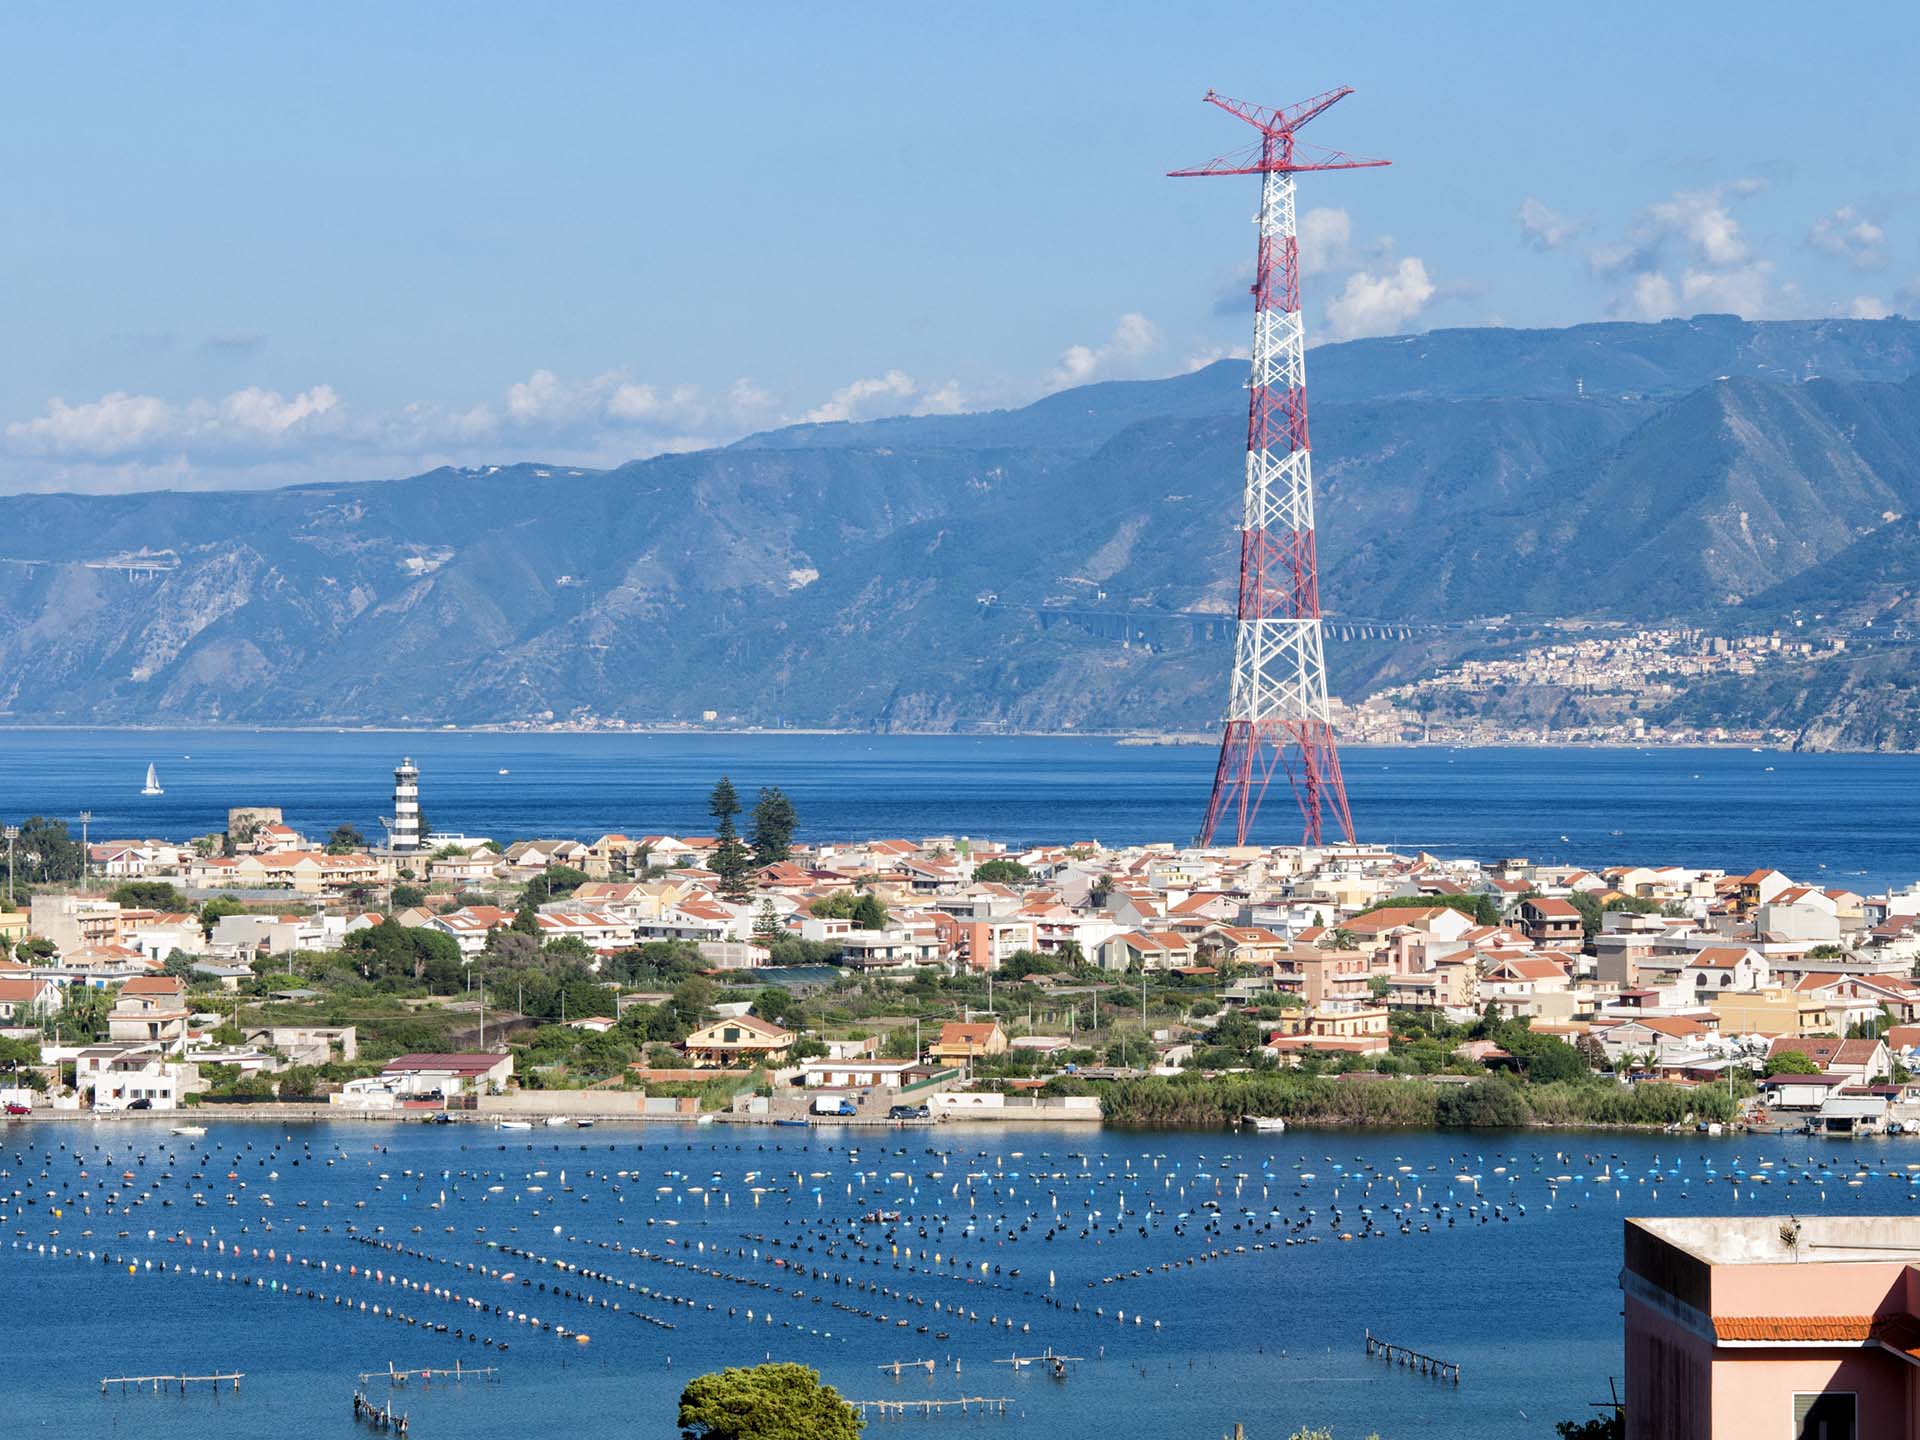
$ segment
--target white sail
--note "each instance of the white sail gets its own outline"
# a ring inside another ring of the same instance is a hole
[[[148,796],[164,794],[164,792],[158,781],[157,768],[154,764],[150,763],[147,773],[145,785],[141,793]]]

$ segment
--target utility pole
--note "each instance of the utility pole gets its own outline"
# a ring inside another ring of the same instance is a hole
[[[79,814],[79,819],[82,825],[83,837],[82,877],[83,885],[90,875],[90,863],[89,825],[91,818],[91,810],[83,809]]]
[[[2,832],[7,843],[8,887],[8,903],[10,911],[15,904],[14,884],[15,856],[15,842],[19,833],[19,826],[7,823]]]
[[[1246,845],[1272,772],[1283,767],[1303,814],[1303,844],[1320,845],[1324,811],[1351,844],[1354,832],[1331,727],[1317,572],[1295,201],[1295,173],[1385,165],[1314,147],[1297,154],[1295,132],[1351,92],[1350,87],[1330,91],[1283,110],[1257,106],[1208,92],[1204,99],[1259,131],[1258,148],[1171,173],[1175,176],[1261,175],[1257,263],[1252,288],[1255,315],[1234,658],[1228,705],[1210,801],[1198,838],[1209,846],[1220,823],[1231,814],[1235,845]]]

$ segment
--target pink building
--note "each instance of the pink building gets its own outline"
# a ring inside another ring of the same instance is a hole
[[[1765,1216],[1627,1220],[1622,1288],[1625,1296],[1626,1434],[1632,1440],[1916,1440],[1920,1435],[1920,1219],[1903,1217]]]

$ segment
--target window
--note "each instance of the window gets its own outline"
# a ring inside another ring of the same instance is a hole
[[[1796,1393],[1793,1398],[1794,1440],[1857,1440],[1857,1395],[1850,1392],[1829,1392],[1825,1393]]]

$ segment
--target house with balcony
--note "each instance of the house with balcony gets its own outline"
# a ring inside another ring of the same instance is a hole
[[[183,981],[176,977],[146,975],[129,979],[121,988],[108,1018],[109,1036],[113,1041],[154,1046],[169,1055],[184,1051],[187,1035],[188,1012]]]
[[[1005,1053],[1009,1047],[1007,1037],[996,1020],[977,1022],[947,1022],[942,1025],[939,1037],[928,1047],[928,1056],[932,1061],[954,1064],[969,1065],[983,1057]]]
[[[748,1014],[735,1017],[726,1017],[692,1031],[680,1046],[694,1069],[776,1065],[785,1060],[799,1038],[795,1031],[762,1018]]]
[[[1520,928],[1536,946],[1565,946],[1578,950],[1584,941],[1584,928],[1580,911],[1569,901],[1553,897],[1534,896],[1520,902],[1516,910],[1516,918]]]

